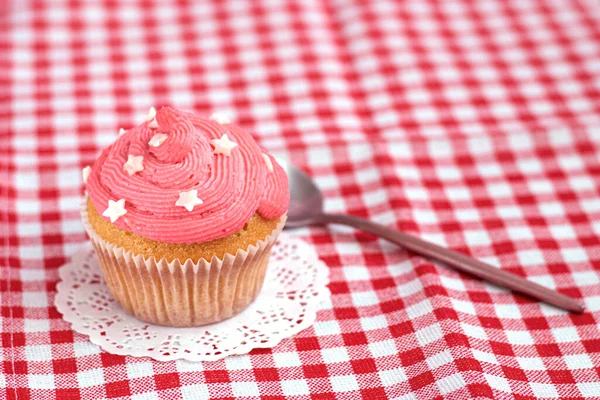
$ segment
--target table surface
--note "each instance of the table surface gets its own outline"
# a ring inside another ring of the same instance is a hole
[[[261,397],[306,399],[463,398],[598,398],[600,391],[600,199],[600,4],[596,1],[388,1],[332,0],[228,2],[72,1],[11,1],[0,11],[0,107],[1,304],[0,397],[9,399],[94,398],[176,399]],[[331,300],[322,306],[315,325],[273,348],[210,363],[166,362],[107,354],[70,329],[53,305],[58,268],[86,240],[77,210],[83,188],[79,172],[124,128],[135,125],[150,106],[168,105],[204,113],[223,111],[252,132],[263,147],[309,172],[326,194],[326,209],[369,218],[480,258],[516,274],[585,301],[588,311],[580,315],[570,314],[470,278],[362,233],[339,227],[303,229],[295,233],[313,244],[331,271]]]

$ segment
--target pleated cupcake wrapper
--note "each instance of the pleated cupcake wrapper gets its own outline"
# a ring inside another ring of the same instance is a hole
[[[215,256],[210,260],[202,259],[195,262],[190,259],[183,261],[176,259],[170,262],[163,258],[158,260],[128,251],[105,240],[96,233],[89,221],[86,198],[81,205],[81,215],[86,230],[96,251],[107,285],[112,294],[125,310],[139,319],[154,324],[181,327],[198,326],[220,321],[231,317],[244,309],[256,298],[263,284],[272,247],[283,227],[287,216],[283,216],[275,229],[265,239],[238,251],[235,255],[226,253],[221,260]]]

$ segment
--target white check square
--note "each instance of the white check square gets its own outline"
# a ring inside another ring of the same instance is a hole
[[[398,349],[393,339],[386,340],[372,343],[368,345],[370,351],[375,358],[388,356],[398,354]]]
[[[550,330],[558,343],[581,342],[581,338],[577,331],[577,328],[574,326],[567,326],[569,327],[553,328]]]
[[[472,349],[473,357],[477,360],[483,362],[485,362],[498,365],[499,363],[496,357],[493,353],[489,353],[475,349]]]
[[[398,384],[399,383],[407,381],[407,377],[402,367],[396,369],[379,371],[379,376],[383,386],[386,387]]]
[[[579,390],[583,396],[592,398],[597,397],[600,392],[600,382],[581,382],[576,384]]]
[[[560,251],[563,258],[566,263],[588,262],[589,258],[587,252],[582,248],[568,248],[566,249],[561,249]]]
[[[329,348],[321,350],[321,354],[323,359],[326,364],[329,364],[343,362],[348,362],[350,358],[346,348],[344,347],[332,347],[334,348]]]
[[[77,372],[77,380],[80,387],[84,388],[94,386],[102,385],[105,383],[103,369],[93,369],[91,370]]]
[[[504,377],[500,376],[492,375],[488,374],[484,374],[486,380],[491,387],[497,390],[502,392],[511,393],[511,388],[508,382]]]
[[[592,190],[595,188],[595,184],[592,178],[588,176],[580,176],[578,177],[573,177],[569,179],[569,182],[571,186],[575,191],[582,192],[590,190]]]
[[[527,226],[510,226],[506,228],[507,233],[511,240],[517,241],[522,240],[533,240],[534,236],[532,230]]]
[[[50,332],[50,321],[46,319],[29,319],[25,318],[24,321],[24,332],[30,333],[35,332]]]
[[[501,177],[503,174],[502,166],[498,164],[494,163],[484,163],[478,165],[477,168],[478,173],[483,177],[488,178],[494,178]]]
[[[430,325],[415,332],[415,335],[420,345],[423,346],[436,341],[443,337],[443,333],[438,323]]]
[[[29,345],[25,347],[25,353],[27,361],[52,361],[52,349],[51,345]]]
[[[432,306],[429,300],[424,300],[420,302],[405,309],[410,319],[415,319],[421,316],[431,313],[433,310]]]
[[[530,386],[534,395],[538,398],[559,398],[559,394],[556,389],[554,384],[541,383],[535,382],[529,382]]]
[[[260,395],[259,389],[257,383],[253,382],[232,382],[231,385],[232,391],[235,397],[239,398],[244,397],[259,397]]]
[[[460,373],[458,373],[442,378],[436,381],[436,384],[442,394],[445,395],[453,392],[466,386],[466,384]]]
[[[281,381],[281,385],[284,396],[300,396],[309,394],[309,389],[306,381],[302,379],[296,380],[285,380]]]
[[[579,354],[568,355],[564,356],[563,359],[570,370],[585,369],[593,368],[594,364],[588,354],[583,353]]]
[[[475,209],[461,209],[463,208],[455,210],[455,214],[458,220],[462,222],[464,222],[479,221],[481,218],[479,212]]]
[[[491,239],[487,231],[483,230],[477,230],[473,231],[464,231],[465,238],[467,245],[472,246],[487,246],[491,245]]]
[[[512,219],[519,218],[519,219],[523,217],[523,213],[521,209],[520,208],[516,206],[507,205],[505,206],[500,206],[496,207],[496,211],[501,218],[506,219]]]
[[[370,279],[370,275],[367,267],[361,266],[344,266],[342,270],[347,281],[361,281]]]
[[[565,215],[565,211],[563,205],[558,202],[548,202],[544,203],[537,204],[541,214],[546,217],[554,217],[561,216]]]
[[[466,291],[466,288],[462,279],[458,277],[452,277],[441,275],[440,280],[442,284],[445,288],[447,288],[459,291]]]
[[[22,292],[22,301],[25,306],[30,307],[46,307],[49,305],[48,298],[48,292]]]
[[[480,339],[488,339],[487,335],[485,331],[482,327],[463,323],[460,323],[460,325],[467,336]]]
[[[136,362],[132,363],[127,363],[127,374],[129,379],[141,378],[144,377],[153,376],[155,372],[154,371],[151,362]]]
[[[388,324],[386,317],[383,315],[378,315],[371,317],[361,317],[360,319],[361,327],[366,331],[374,330],[378,329],[387,328]]]
[[[252,369],[252,365],[251,360],[249,355],[239,355],[235,356],[230,356],[225,358],[224,360],[227,366],[227,369],[232,370],[247,370]]]
[[[181,392],[183,400],[210,399],[210,393],[208,387],[204,382],[199,384],[187,385],[181,387]]]
[[[19,257],[23,260],[42,260],[44,255],[44,249],[42,245],[22,245],[18,247]]]
[[[474,306],[472,302],[451,298],[451,302],[455,310],[461,312],[472,315],[476,315],[476,311]]]
[[[301,362],[299,356],[297,352],[274,352],[273,355],[274,362],[277,368],[296,367],[300,366]]]
[[[159,399],[158,394],[155,392],[147,392],[143,393],[134,394],[131,396],[131,400],[155,400]]]
[[[495,311],[498,318],[517,319],[521,319],[522,315],[519,308],[517,304],[494,304]]]
[[[29,374],[28,377],[29,389],[55,389],[54,375],[50,374]]]
[[[340,326],[337,320],[331,320],[327,321],[317,321],[313,324],[313,328],[317,336],[323,336],[340,334],[341,330]]]
[[[369,306],[377,304],[380,302],[377,292],[373,291],[366,291],[364,292],[355,292],[351,293],[352,301],[353,299],[353,304],[359,307],[365,306]]]
[[[42,224],[36,221],[34,222],[20,222],[16,224],[17,230],[17,234],[21,237],[40,237],[42,234]],[[81,225],[81,220],[80,223]]]
[[[353,375],[346,375],[344,376],[336,376],[330,377],[330,381],[334,392],[343,392],[354,391],[359,390],[359,386],[355,376]]]
[[[522,266],[539,265],[545,263],[544,255],[540,250],[534,249],[529,250],[522,250],[517,252],[517,256],[519,260],[519,262]]]
[[[441,352],[433,355],[427,358],[426,361],[427,364],[430,369],[433,370],[454,361],[453,357],[449,350],[445,350]]]
[[[588,286],[597,285],[600,281],[599,274],[594,271],[586,271],[582,272],[576,272],[572,273],[573,279],[578,286]]]
[[[16,189],[23,191],[27,191],[36,190],[40,187],[39,174],[36,172],[19,172],[14,175],[14,182]]]
[[[518,363],[522,369],[530,371],[542,371],[547,369],[544,363],[542,358],[534,357],[515,357]]]
[[[538,179],[536,180],[529,180],[528,185],[529,189],[533,194],[540,195],[552,193],[554,191],[554,187],[551,181]]]
[[[531,335],[528,331],[520,331],[506,330],[505,333],[507,337],[509,343],[517,345],[530,345],[535,343]]]

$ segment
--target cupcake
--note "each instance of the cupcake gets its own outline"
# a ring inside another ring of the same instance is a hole
[[[139,319],[154,324],[179,327],[199,326],[224,320],[242,311],[254,300],[262,287],[272,247],[285,222],[289,200],[288,177],[273,157],[261,150],[249,134],[222,116],[216,115],[206,118],[165,107],[156,112],[152,108],[146,122],[121,134],[115,142],[103,151],[92,167],[86,167],[83,172],[88,192],[81,209],[82,219],[95,249],[109,290],[125,310]]]

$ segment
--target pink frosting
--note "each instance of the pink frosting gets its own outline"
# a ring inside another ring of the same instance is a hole
[[[248,133],[233,124],[222,125],[208,119],[164,107],[156,113],[159,129],[151,129],[146,122],[128,131],[102,152],[93,167],[87,182],[87,189],[92,202],[100,214],[107,208],[109,200],[125,199],[126,214],[115,221],[114,225],[153,240],[172,243],[192,243],[203,242],[227,236],[241,229],[256,212],[268,219],[278,218],[287,211],[289,200],[288,180],[285,172],[269,154],[273,167],[271,172],[262,156],[263,152]],[[203,204],[196,205],[191,212],[183,207],[175,205],[181,192],[196,189]],[[238,145],[232,150],[230,155],[214,154],[210,140],[220,138],[225,134]],[[130,176],[124,168],[128,155],[143,156],[143,170]],[[167,134],[168,138],[158,147],[149,146],[148,142],[157,133]]]

